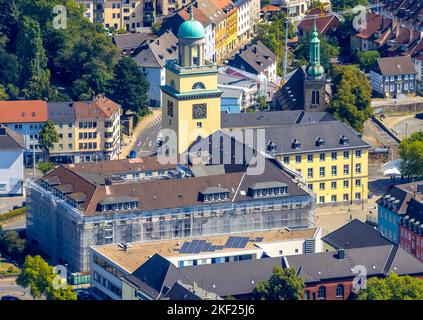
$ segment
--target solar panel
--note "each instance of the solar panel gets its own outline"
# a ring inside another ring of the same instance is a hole
[[[262,242],[264,239],[264,237],[257,237],[255,241],[258,242]]]
[[[184,242],[184,243],[181,248],[179,252],[182,253],[187,253],[190,246],[190,243],[188,242]]]

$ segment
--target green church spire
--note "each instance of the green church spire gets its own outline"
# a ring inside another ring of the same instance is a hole
[[[324,67],[321,65],[320,60],[320,41],[318,37],[318,34],[316,26],[316,20],[314,20],[314,22],[313,31],[311,36],[309,54],[310,58],[309,63],[307,67],[306,72],[309,77],[320,78],[324,76],[325,72]]]

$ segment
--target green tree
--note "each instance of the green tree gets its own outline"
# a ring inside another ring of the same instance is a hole
[[[3,86],[7,86],[8,84],[19,85],[20,66],[18,60],[16,56],[11,54],[7,53],[4,49],[0,48],[0,82]]]
[[[410,136],[402,140],[399,149],[399,153],[403,161],[401,166],[401,170],[402,174],[409,176],[423,176],[423,131],[413,133],[411,136]]]
[[[371,68],[378,58],[380,58],[380,54],[379,52],[375,50],[371,50],[371,51],[364,52],[358,51],[355,52],[355,59],[356,61],[359,65],[361,70],[362,70],[367,73],[369,73]]]
[[[266,100],[264,96],[259,96],[257,100],[257,105],[259,110],[267,110],[268,108],[268,106]]]
[[[368,6],[368,0],[332,0],[331,2],[333,11],[339,11],[347,9],[350,9],[358,5]]]
[[[7,93],[5,88],[3,87],[5,86],[0,85],[0,100],[7,100],[9,99],[9,95]]]
[[[138,112],[147,106],[147,93],[149,88],[149,84],[144,75],[140,70],[139,66],[130,58],[123,56],[114,69],[114,79],[111,84],[111,97],[113,100],[121,105],[124,111],[131,110],[135,112]]]
[[[48,152],[49,152],[53,144],[53,143],[57,143],[59,140],[59,136],[54,124],[52,121],[48,120],[43,127],[39,134],[38,143]]]
[[[382,279],[376,277],[370,278],[367,282],[367,288],[361,291],[358,296],[358,300],[423,300],[423,280],[409,276],[399,276],[392,272],[388,277]]]
[[[365,74],[360,71],[356,66],[335,66],[333,71],[334,96],[327,110],[338,119],[348,124],[356,130],[361,132],[363,129],[363,124],[372,114],[371,103],[370,105],[372,88]]]
[[[302,298],[304,287],[304,281],[296,275],[295,269],[291,268],[283,269],[279,266],[275,266],[273,270],[272,274],[269,280],[259,282],[253,291],[253,294],[256,299],[273,300],[299,300]]]
[[[27,256],[23,265],[21,274],[17,277],[16,282],[19,285],[25,288],[30,288],[30,292],[33,297],[37,299],[44,297],[49,300],[76,300],[76,294],[69,285],[59,289],[54,287],[54,279],[57,275],[53,271],[53,267],[48,264],[41,256]]]
[[[0,227],[0,249],[8,255],[15,258],[15,259],[19,259],[23,257],[26,247],[26,241],[23,239],[21,239],[16,231],[5,232]]]

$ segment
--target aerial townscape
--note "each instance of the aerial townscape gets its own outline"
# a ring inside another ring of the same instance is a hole
[[[212,300],[222,303],[239,300],[257,303],[267,300],[423,300],[423,0],[7,0],[0,3],[0,309],[4,300],[165,300]],[[167,314],[186,314],[195,309],[178,309],[176,303]]]

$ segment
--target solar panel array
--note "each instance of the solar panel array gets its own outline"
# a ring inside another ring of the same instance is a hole
[[[182,246],[179,251],[181,253],[185,253],[196,254],[202,252],[213,252],[217,250],[222,250],[225,248],[245,248],[248,242],[262,242],[264,238],[262,237],[258,237],[255,239],[251,239],[247,237],[229,237],[225,245],[224,246],[218,245],[214,245],[204,240],[193,240],[190,242],[185,242]]]
[[[225,245],[226,248],[245,248],[245,247],[249,241],[249,238],[247,237],[229,237]]]

